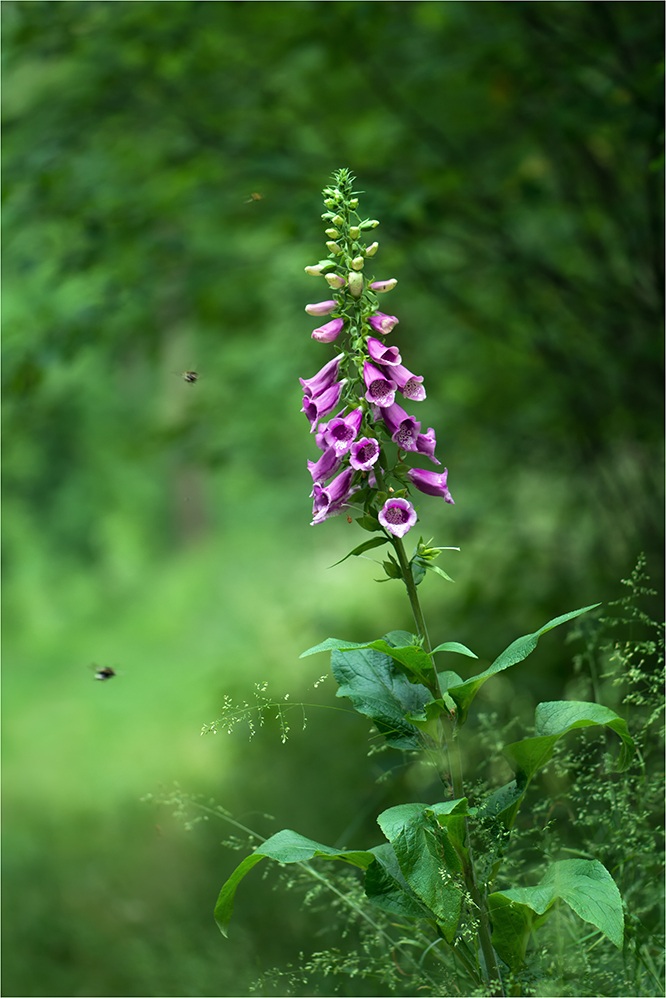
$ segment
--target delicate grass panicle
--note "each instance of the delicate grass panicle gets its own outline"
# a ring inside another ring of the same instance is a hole
[[[227,936],[238,885],[264,858],[282,866],[285,887],[305,892],[303,903],[313,910],[325,909],[334,941],[292,965],[263,973],[256,989],[265,994],[343,994],[516,995],[663,995],[659,956],[659,799],[657,729],[661,692],[655,669],[662,633],[636,605],[645,592],[642,561],[629,582],[631,594],[617,604],[620,615],[600,617],[595,604],[564,613],[510,643],[484,670],[474,673],[475,653],[453,636],[432,648],[417,589],[429,571],[450,580],[434,560],[454,548],[417,540],[410,556],[403,541],[419,520],[419,500],[453,504],[447,469],[440,466],[434,428],[424,429],[417,408],[427,394],[423,377],[410,371],[397,345],[386,342],[400,321],[378,307],[387,294],[395,295],[396,278],[371,272],[380,245],[368,242],[379,222],[362,214],[352,174],[342,168],[323,191],[326,256],[304,268],[320,285],[306,313],[328,319],[312,331],[320,369],[301,381],[302,407],[317,454],[307,465],[312,479],[313,525],[342,513],[366,534],[347,557],[383,548],[383,578],[403,584],[414,618],[414,631],[395,630],[360,643],[329,636],[301,657],[328,652],[339,695],[370,723],[388,751],[400,753],[410,766],[431,766],[436,788],[426,801],[406,800],[376,814],[378,830],[373,843],[345,849],[284,829],[266,839],[253,835],[252,848],[223,885],[214,911],[218,927]],[[573,622],[585,649],[575,659],[576,679],[559,700],[538,703],[529,733],[521,737],[519,719],[496,712],[476,714],[474,738],[464,737],[478,691],[490,680],[524,661],[550,629]],[[226,703],[223,717],[204,731],[229,730],[244,720],[252,732],[270,710],[276,712],[283,742],[289,733],[288,712],[305,706],[270,698],[262,685],[251,703]],[[252,836],[222,809],[191,801],[191,806],[217,815]]]

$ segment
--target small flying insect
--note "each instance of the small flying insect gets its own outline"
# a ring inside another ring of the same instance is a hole
[[[181,374],[181,377],[188,383],[193,384],[198,380],[200,376],[198,372],[192,371],[186,371]]]
[[[253,201],[259,201],[265,198],[263,195],[257,192],[252,192],[249,197],[245,199],[244,203],[250,203]]]
[[[105,681],[117,675],[114,669],[108,666],[100,667],[93,665],[92,667],[95,673],[94,677],[96,680]]]

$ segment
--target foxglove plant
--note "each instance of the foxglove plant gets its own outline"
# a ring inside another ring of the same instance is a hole
[[[450,668],[436,665],[435,655],[477,656],[457,640],[431,646],[417,590],[428,570],[449,578],[434,562],[445,549],[419,539],[409,557],[403,541],[419,520],[415,492],[453,504],[446,471],[410,466],[423,456],[440,468],[433,427],[422,433],[422,422],[395,400],[397,396],[411,407],[426,397],[423,379],[405,367],[399,349],[377,338],[390,336],[400,320],[378,309],[378,296],[393,291],[398,281],[366,275],[366,266],[379,250],[377,241],[368,246],[363,238],[380,223],[360,216],[351,173],[340,169],[324,192],[327,258],[305,268],[308,274],[325,280],[330,297],[305,308],[308,315],[332,317],[311,333],[316,343],[336,343],[335,352],[311,378],[301,378],[302,406],[320,456],[307,464],[312,478],[313,526],[342,513],[372,535],[349,553],[355,556],[388,544],[390,550],[382,565],[387,577],[404,583],[414,619],[415,633],[397,630],[363,644],[329,637],[301,657],[328,650],[339,689],[394,750],[423,751],[445,777],[449,790],[446,799],[429,803],[410,802],[389,808],[376,818],[387,842],[366,850],[341,851],[285,829],[268,839],[240,864],[220,892],[214,916],[226,936],[238,882],[263,857],[307,866],[313,858],[339,859],[363,870],[366,898],[402,923],[415,919],[428,929],[439,960],[452,953],[478,994],[519,994],[530,938],[560,900],[621,948],[623,937],[622,901],[612,876],[598,860],[581,858],[552,861],[538,885],[498,886],[498,876],[515,819],[533,777],[551,758],[557,742],[574,728],[607,726],[622,739],[618,768],[627,769],[634,747],[624,720],[602,704],[577,701],[548,702],[537,705],[533,736],[506,745],[503,751],[516,772],[513,781],[474,803],[464,791],[460,736],[476,693],[487,680],[527,658],[543,634],[593,608],[589,606],[558,616],[536,631],[515,640],[486,670],[464,679]]]

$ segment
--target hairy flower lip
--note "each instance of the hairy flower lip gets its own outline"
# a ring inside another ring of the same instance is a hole
[[[442,498],[448,503],[455,504],[447,485],[447,469],[445,468],[442,473],[433,472],[421,469],[411,469],[407,472],[408,476],[417,489],[423,493],[428,495]]]
[[[397,444],[401,449],[409,451],[416,451],[421,428],[421,423],[412,417],[396,403],[378,411],[376,418],[382,418],[393,442]]]
[[[301,411],[305,413],[311,424],[311,428],[310,433],[314,432],[320,419],[329,414],[338,404],[343,386],[346,382],[346,379],[334,384],[314,398],[303,396],[303,406]]]
[[[315,398],[335,383],[340,365],[345,355],[340,353],[325,365],[320,370],[316,375],[309,379],[305,379],[299,378],[305,396],[311,398]]]
[[[333,311],[337,304],[336,300],[328,300],[320,302],[306,305],[305,308],[306,313],[313,316],[320,316],[328,314]]]
[[[345,321],[341,318],[336,318],[320,327],[316,328],[311,334],[312,338],[321,343],[329,343],[336,340],[343,328]]]
[[[397,386],[394,381],[386,377],[384,373],[368,361],[364,361],[363,376],[365,384],[367,390],[365,396],[367,401],[383,408],[390,406],[394,403]]]
[[[378,311],[368,319],[369,324],[375,331],[381,335],[388,335],[399,321],[397,317]]]
[[[378,515],[379,522],[388,532],[401,539],[417,521],[417,514],[411,502],[403,498],[387,499]]]
[[[365,437],[351,444],[350,453],[350,463],[352,468],[361,471],[369,471],[376,462],[379,456],[380,450],[379,442],[374,438],[369,438]]]
[[[333,448],[336,454],[341,457],[349,451],[359,431],[363,416],[363,410],[359,407],[351,412],[346,416],[337,416],[328,423],[323,438],[324,443]]]
[[[372,360],[380,364],[393,368],[401,365],[402,358],[397,347],[393,346],[387,347],[379,340],[373,337],[369,337],[367,341],[368,352]]]

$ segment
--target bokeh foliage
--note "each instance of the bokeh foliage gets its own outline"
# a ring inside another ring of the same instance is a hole
[[[647,2],[211,2],[6,2],[2,4],[4,51],[4,475],[6,791],[17,815],[7,834],[31,843],[7,860],[17,898],[42,879],[51,909],[65,897],[69,947],[30,963],[32,948],[46,930],[40,905],[24,903],[11,947],[23,960],[11,989],[53,994],[182,994],[240,993],[252,945],[225,978],[191,953],[218,947],[213,921],[184,941],[172,991],[155,969],[155,945],[125,961],[103,960],[105,925],[90,942],[89,913],[142,863],[135,830],[147,821],[135,799],[157,781],[177,779],[224,793],[240,807],[263,807],[315,838],[333,841],[351,822],[349,799],[373,801],[372,779],[357,766],[365,735],[343,719],[350,748],[332,760],[316,740],[333,722],[310,721],[306,743],[290,743],[277,763],[273,741],[246,757],[244,743],[197,739],[200,725],[216,716],[222,695],[268,679],[297,692],[308,683],[297,653],[332,632],[357,641],[409,622],[397,587],[374,586],[372,565],[355,563],[325,572],[351,546],[344,518],[310,531],[306,456],[313,456],[295,379],[312,375],[330,355],[312,341],[303,305],[326,294],[301,268],[322,256],[319,192],[335,168],[347,165],[358,175],[365,213],[380,220],[378,270],[400,280],[387,308],[401,319],[391,339],[427,381],[424,424],[435,426],[456,507],[423,502],[424,534],[464,549],[447,568],[457,586],[423,585],[433,640],[459,639],[490,660],[509,640],[568,608],[617,596],[617,583],[645,549],[654,581],[661,576],[663,227],[661,133],[663,6]],[[556,644],[503,698],[506,704],[558,694],[566,664]],[[208,902],[203,885],[185,908],[177,886],[155,915],[115,915],[118,940],[161,918],[185,919]],[[95,861],[107,827],[118,842],[104,886],[75,895],[78,844]],[[102,659],[125,671],[113,684],[85,684],[85,663]],[[303,810],[288,789],[296,767],[305,772],[318,806]],[[186,842],[137,890],[142,898],[167,867],[191,862]],[[192,883],[221,859],[213,838]],[[84,954],[93,952],[95,970],[74,984]],[[54,876],[42,878],[46,841],[52,841]],[[175,376],[187,368],[202,372],[195,386]]]

